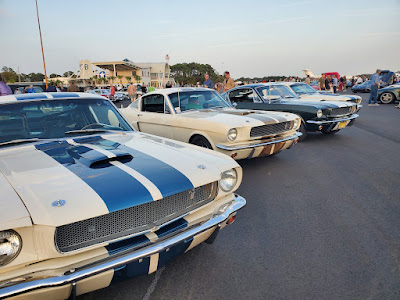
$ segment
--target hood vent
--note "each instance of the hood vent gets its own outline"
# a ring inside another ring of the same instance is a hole
[[[129,154],[122,154],[124,155],[119,155],[115,157],[103,159],[95,160],[97,161],[92,161],[89,167],[93,169],[99,169],[109,167],[111,162],[116,161],[123,163],[127,163],[131,161],[133,158],[133,156]]]

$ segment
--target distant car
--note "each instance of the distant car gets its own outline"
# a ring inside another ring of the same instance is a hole
[[[284,84],[302,100],[307,101],[346,101],[355,103],[357,106],[357,112],[362,107],[361,103],[362,99],[360,96],[352,95],[339,94],[329,93],[321,91],[317,91],[315,90],[305,83],[299,82],[279,82],[279,84]]]
[[[122,98],[124,98],[122,93],[116,92],[114,96],[111,96],[111,93],[109,89],[96,89],[88,91],[88,93],[99,95],[107,98],[110,100],[115,102],[120,101],[125,99]],[[116,94],[119,93],[119,95]]]
[[[15,89],[14,94],[23,94],[24,92],[25,87],[19,87]],[[33,88],[36,94],[37,93],[42,93],[43,91],[43,89],[42,88],[37,86],[33,86]]]
[[[116,92],[114,96],[111,100],[115,102],[121,101],[130,100],[129,96],[127,94],[117,91],[119,92]]]
[[[120,110],[136,129],[143,132],[174,139],[180,141],[215,150],[230,156],[236,160],[256,157],[273,155],[289,148],[296,143],[300,135],[296,132],[301,122],[300,118],[294,114],[278,112],[264,112],[248,110],[237,110],[230,106],[215,90],[202,88],[169,88],[151,92],[143,96],[126,108]]]
[[[378,99],[384,104],[388,104],[392,103],[397,100],[398,101],[400,101],[400,83],[396,84],[394,84],[383,88],[378,90]]]
[[[360,92],[368,93],[372,90],[371,89],[372,84],[370,80],[368,80],[360,84],[353,85],[352,87],[352,91],[355,93]]]
[[[355,103],[339,101],[303,101],[284,84],[276,83],[262,83],[258,84],[253,84],[234,88],[221,95],[234,106],[240,109],[244,109],[288,112],[296,114],[301,117],[302,121],[299,131],[302,133],[300,140],[304,140],[308,132],[321,132],[327,134],[335,133],[344,128],[352,125],[355,120],[358,116],[356,113],[357,107]]]

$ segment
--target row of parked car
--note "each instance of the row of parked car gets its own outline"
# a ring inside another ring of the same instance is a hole
[[[13,95],[0,97],[0,263],[0,297],[66,299],[106,287],[117,279],[152,273],[177,256],[188,251],[203,242],[212,243],[221,229],[234,222],[238,210],[245,206],[246,200],[235,193],[242,181],[242,169],[235,160],[276,154],[295,145],[299,138],[304,138],[310,130],[330,134],[349,127],[355,120],[361,107],[361,98],[357,96],[342,96],[316,93],[303,83],[270,83],[236,87],[221,96],[213,90],[202,88],[177,88],[154,91],[143,96],[126,108],[118,110],[112,102],[97,93],[46,93]]]

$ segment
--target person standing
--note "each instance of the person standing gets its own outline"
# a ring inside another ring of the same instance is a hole
[[[325,75],[323,74],[321,74],[321,78],[320,76],[318,83],[319,90],[325,90]]]
[[[356,84],[360,84],[363,83],[363,80],[361,76],[358,76],[356,83]]]
[[[379,106],[379,104],[377,102],[377,95],[380,83],[379,74],[380,76],[381,70],[377,68],[376,73],[374,73],[371,77],[371,90],[369,99],[368,104],[368,106]],[[373,104],[372,102],[373,100]]]
[[[67,90],[67,92],[78,92],[79,90],[78,86],[76,85],[74,81],[70,81],[70,85]]]
[[[209,79],[209,74],[206,73],[205,76],[205,82],[204,80],[203,85],[205,88],[209,88],[212,89],[214,87],[214,83]]]
[[[110,94],[109,99],[112,100],[114,99],[116,90],[114,86],[112,84],[110,87]]]
[[[168,81],[166,85],[166,88],[172,88],[172,84]]]
[[[233,80],[230,76],[230,75],[229,71],[225,71],[224,76],[225,76],[224,85],[223,83],[224,87],[224,90],[225,92],[235,87],[235,84]]]
[[[308,85],[310,85],[311,81],[310,77],[308,74],[304,82]]]
[[[143,95],[147,93],[147,88],[145,84],[143,84],[141,88],[142,92]]]
[[[46,92],[57,92],[57,88],[55,86],[54,82],[51,82],[50,85],[46,90]]]
[[[330,76],[328,75],[326,76],[325,77],[325,89],[326,91],[330,91]]]
[[[12,94],[12,90],[11,89],[6,83],[1,74],[0,75],[0,96],[12,95],[10,94]]]
[[[137,93],[136,86],[131,82],[128,88],[128,94],[130,98],[132,103],[136,100],[137,96]]]
[[[334,75],[332,79],[333,94],[334,93],[338,92],[337,91],[338,85],[338,80],[337,76]]]

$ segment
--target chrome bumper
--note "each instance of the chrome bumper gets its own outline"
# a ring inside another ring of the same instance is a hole
[[[230,151],[234,151],[248,149],[253,149],[257,147],[269,145],[288,141],[297,139],[302,135],[300,132],[296,132],[295,135],[286,138],[280,139],[272,140],[268,142],[259,143],[255,144],[251,144],[243,146],[235,146],[229,147],[231,146],[218,145],[217,143],[216,147],[222,150]]]
[[[333,120],[319,121],[310,120],[306,121],[307,123],[319,125],[324,124],[336,123],[346,121],[355,119],[360,116],[357,114],[355,114],[350,117],[346,118],[338,119]]]
[[[146,248],[137,250],[134,252],[121,257],[111,257],[109,261],[106,261],[94,266],[77,270],[73,273],[61,276],[35,280],[27,282],[23,282],[7,287],[0,289],[0,298],[4,298],[14,296],[32,291],[38,289],[61,286],[69,284],[74,284],[79,281],[112,269],[115,269],[123,266],[129,263],[152,255],[167,249],[186,240],[207,230],[220,225],[228,220],[231,214],[235,213],[240,209],[245,206],[246,201],[243,197],[236,195],[232,203],[223,214],[215,216],[208,221],[200,225],[190,229],[162,242],[150,246]]]

